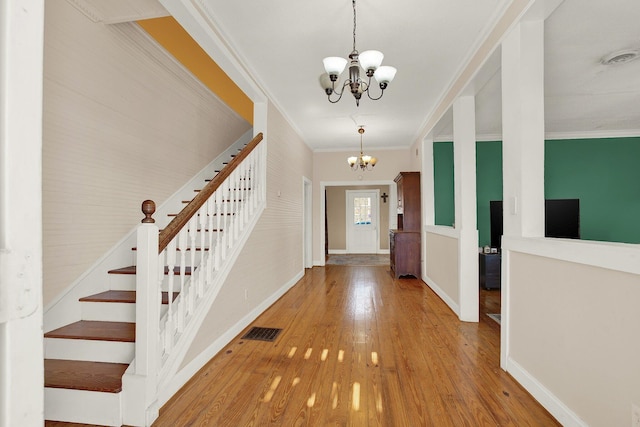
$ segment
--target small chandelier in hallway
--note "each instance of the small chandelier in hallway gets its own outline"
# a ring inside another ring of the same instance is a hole
[[[381,66],[384,55],[380,51],[370,50],[359,53],[356,48],[356,7],[355,0],[352,0],[353,12],[353,49],[349,56],[350,61],[341,57],[329,57],[322,59],[326,73],[321,76],[321,83],[330,103],[336,103],[341,99],[346,87],[349,86],[358,107],[361,95],[365,92],[371,100],[376,100],[380,99],[388,85],[394,78],[397,70],[393,67],[389,66]],[[344,70],[347,62],[350,62],[348,79],[340,85],[341,87],[340,92],[336,88],[336,82],[339,76]],[[371,77],[374,77],[379,84],[381,90],[380,95],[376,97],[372,97],[370,91]],[[361,66],[365,72],[367,79],[366,81],[360,77],[360,70]],[[335,93],[337,95],[336,99],[332,100],[331,95]]]
[[[358,132],[360,135],[360,156],[352,156],[347,159],[348,163],[353,171],[363,170],[361,171],[369,170],[373,169],[377,162],[377,158],[367,155],[363,155],[363,143],[362,145],[363,134],[365,131],[361,125],[358,130]]]

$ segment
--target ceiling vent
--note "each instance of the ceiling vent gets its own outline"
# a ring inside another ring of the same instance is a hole
[[[622,64],[627,63],[636,59],[640,56],[640,51],[636,49],[629,49],[615,52],[607,55],[602,58],[600,62],[604,65],[609,65]]]

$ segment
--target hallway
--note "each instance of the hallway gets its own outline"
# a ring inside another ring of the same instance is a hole
[[[411,278],[393,280],[388,267],[358,267],[332,265],[308,269],[304,278],[251,325],[283,329],[273,343],[236,338],[215,357],[163,407],[154,426],[202,426],[291,425],[418,426],[549,426],[560,425],[535,400],[506,373],[499,368],[499,325],[483,314],[478,324],[460,322],[439,298],[419,280]],[[496,301],[490,296],[480,301]]]

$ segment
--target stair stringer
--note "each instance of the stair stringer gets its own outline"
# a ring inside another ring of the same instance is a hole
[[[143,378],[135,374],[135,359],[124,374],[122,382],[123,421],[125,425],[148,426],[157,418],[160,406],[166,402],[167,398],[159,400],[160,391],[169,386],[176,375],[181,364],[186,354],[224,284],[230,272],[266,207],[266,201],[262,199],[253,216],[246,226],[219,269],[214,275],[212,282],[208,284],[206,293],[200,300],[193,315],[182,333],[176,339],[177,343],[168,357],[163,362],[162,367],[158,372],[155,396],[149,399],[152,390],[147,390],[147,384]],[[140,408],[146,408],[143,412]],[[180,298],[182,294],[175,301]]]
[[[44,311],[44,333],[82,319],[82,311],[79,298],[109,290],[112,288],[107,272],[125,266],[135,264],[135,255],[131,250],[136,244],[136,236],[138,224],[131,230],[77,279],[48,304]],[[159,227],[162,228],[167,225],[170,219],[168,214],[179,212],[183,207],[182,200],[194,198],[194,189],[202,188],[206,180],[212,178],[216,173],[215,171],[223,168],[225,163],[252,139],[254,130],[250,129],[158,207],[154,216]]]

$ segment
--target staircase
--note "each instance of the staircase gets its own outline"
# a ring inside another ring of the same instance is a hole
[[[181,200],[185,208],[178,214],[168,214],[172,221],[161,231],[154,223],[155,204],[149,200],[143,203],[144,220],[138,231],[138,246],[130,249],[135,255],[136,264],[110,269],[105,275],[109,289],[79,298],[80,319],[45,333],[45,420],[113,426],[128,425],[150,425],[163,402],[158,401],[158,387],[168,384],[203,319],[264,206],[264,185],[260,183],[264,169],[264,149],[255,149],[262,138],[260,134],[244,148],[201,189],[196,189],[193,200]]]

